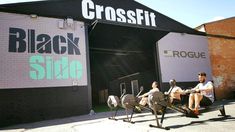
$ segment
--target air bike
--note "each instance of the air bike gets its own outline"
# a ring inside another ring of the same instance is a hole
[[[111,115],[112,116],[108,118],[112,120],[118,120],[115,118],[120,107],[121,108],[122,107],[121,102],[120,100],[121,100],[126,93],[126,91],[127,90],[123,89],[123,92],[121,96],[120,97],[120,98],[118,96],[112,95],[108,96],[107,103],[108,107],[109,107],[111,112],[115,110],[115,113]]]
[[[165,114],[167,109],[169,109],[182,113],[187,117],[195,118],[199,118],[198,115],[195,115],[194,112],[187,107],[182,105],[175,105],[170,103],[170,94],[164,94],[161,92],[154,92],[148,96],[148,103],[149,107],[153,110],[155,117],[156,121],[156,125],[149,124],[151,125],[148,126],[152,127],[164,129],[168,130],[171,128],[167,127],[164,127],[162,126]],[[222,116],[226,117],[226,115],[224,105],[214,106],[216,105],[211,105],[199,110],[200,113],[203,113],[211,111],[219,110],[221,114],[221,115],[218,116]],[[159,117],[158,119],[157,113],[158,111],[162,111],[162,115],[160,122],[159,121]],[[195,90],[187,90],[186,94],[189,94],[195,92]]]
[[[120,108],[124,108],[126,113],[127,118],[123,120],[125,122],[136,123],[132,121],[132,118],[135,111],[135,107],[138,106],[140,107],[143,108],[147,109],[151,111],[151,109],[147,107],[141,106],[140,106],[139,101],[139,100],[138,96],[142,93],[143,89],[143,87],[140,87],[140,92],[135,96],[131,94],[124,94],[126,93],[125,89],[124,91],[120,98],[120,100],[117,96],[111,95],[109,96],[107,101],[108,107],[109,107],[111,111],[115,110],[115,113],[110,117],[109,118],[109,119],[116,120],[118,119],[115,118],[117,114],[117,112],[119,109]],[[131,110],[132,111],[130,116],[129,117],[128,110]]]

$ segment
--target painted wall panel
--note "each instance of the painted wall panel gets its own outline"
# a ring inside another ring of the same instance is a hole
[[[0,43],[1,47],[0,50],[1,60],[0,70],[1,74],[0,79],[0,89],[9,88],[21,88],[38,87],[83,86],[87,86],[87,71],[86,56],[85,33],[84,23],[82,22],[65,19],[61,19],[42,17],[33,17],[29,15],[23,15],[7,13],[0,12]]]

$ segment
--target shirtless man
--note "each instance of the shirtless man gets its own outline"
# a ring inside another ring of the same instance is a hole
[[[165,94],[170,96],[170,101],[171,103],[176,105],[177,104],[181,104],[181,95],[184,94],[186,93],[181,89],[181,88],[176,85],[176,81],[177,80],[173,79],[169,81],[170,87],[170,88],[167,93],[166,91]]]

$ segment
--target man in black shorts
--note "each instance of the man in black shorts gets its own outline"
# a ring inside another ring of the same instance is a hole
[[[166,95],[170,96],[170,100],[171,104],[175,105],[182,104],[181,97],[181,95],[184,95],[185,93],[181,88],[176,85],[176,81],[177,80],[173,79],[169,81],[170,87],[170,88],[167,93],[166,91],[165,94]]]
[[[192,88],[196,91],[195,93],[191,93],[189,97],[189,108],[194,111],[194,112],[197,116],[199,113],[199,106],[208,106],[213,104],[214,100],[214,98],[213,85],[211,81],[206,82],[206,74],[205,72],[201,72],[198,74],[198,78],[200,83],[194,88]],[[194,110],[193,107],[193,103],[194,105]]]

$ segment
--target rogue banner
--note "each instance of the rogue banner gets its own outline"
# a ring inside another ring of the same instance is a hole
[[[204,36],[194,35],[175,33],[170,33],[164,37],[160,40],[158,42],[157,47],[158,45],[158,50],[160,65],[160,69],[162,82],[167,82],[171,79],[176,79],[176,81],[181,82],[191,82],[198,81],[197,74],[202,71],[207,73],[207,79],[211,80],[212,78],[210,60],[208,52],[208,47],[207,38]]]

